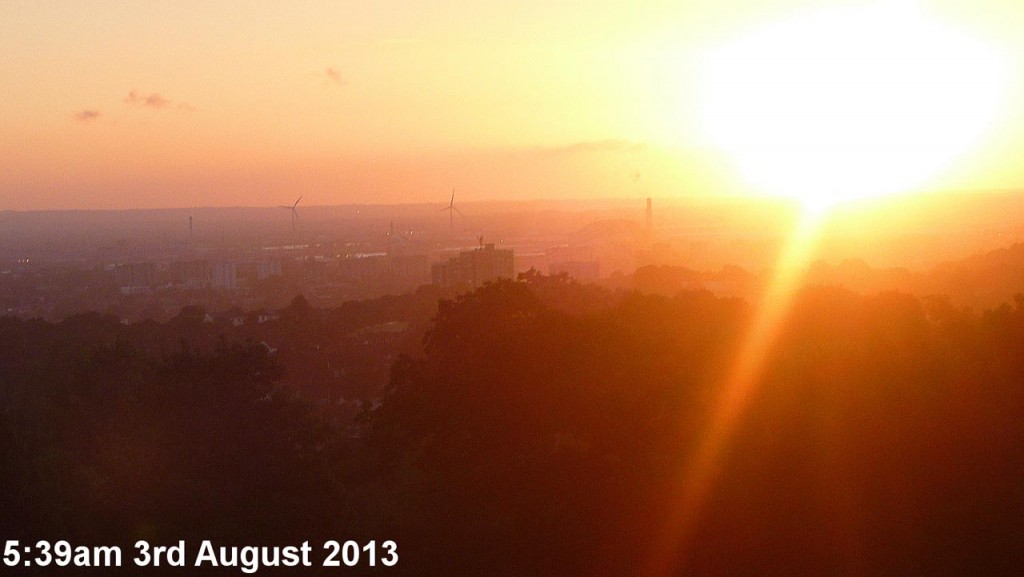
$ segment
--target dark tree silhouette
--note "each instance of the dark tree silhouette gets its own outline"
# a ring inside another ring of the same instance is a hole
[[[518,281],[499,281],[435,305],[438,294],[428,290],[321,310],[298,298],[271,323],[207,323],[202,309],[187,309],[169,322],[122,326],[114,317],[86,313],[57,324],[0,318],[0,522],[12,539],[61,539],[98,544],[211,539],[227,543],[261,545],[322,539],[395,539],[400,545],[400,575],[615,576],[633,574],[642,563],[680,492],[680,473],[693,457],[755,311],[744,302],[693,290],[664,295],[602,289],[559,277],[526,274]],[[814,287],[798,293],[735,432],[677,575],[1015,575],[1024,544],[1024,299],[978,314],[953,306],[948,298],[887,293],[865,296],[834,287]],[[352,385],[364,410],[356,422],[345,421],[336,402],[306,402],[309,391],[382,370],[376,350],[407,353],[392,365],[386,392]],[[427,331],[422,346],[374,340],[372,328],[400,321]]]

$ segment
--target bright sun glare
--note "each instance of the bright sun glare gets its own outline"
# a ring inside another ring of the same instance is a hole
[[[979,143],[995,119],[1004,87],[999,55],[981,43],[921,16],[911,8],[887,6],[883,8],[851,8],[815,13],[777,23],[707,52],[703,65],[702,121],[710,139],[728,154],[751,184],[768,193],[798,199],[805,207],[804,213],[788,242],[727,380],[696,452],[683,476],[678,497],[669,508],[669,519],[642,575],[658,577],[670,574],[678,556],[685,555],[697,519],[718,476],[735,429],[752,398],[763,366],[801,279],[800,272],[811,257],[826,213],[838,204],[912,190],[947,170],[959,157]]]
[[[1003,95],[1004,74],[998,52],[984,43],[921,14],[911,6],[829,9],[783,20],[708,50],[703,56],[701,74],[701,118],[703,129],[716,148],[723,150],[748,182],[765,193],[794,198],[813,210],[826,210],[836,204],[914,190],[941,174],[985,137],[994,120]]]

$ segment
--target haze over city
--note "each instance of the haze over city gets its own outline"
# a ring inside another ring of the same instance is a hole
[[[1024,553],[1024,209],[1024,5],[1015,0],[806,0],[345,2],[305,0],[284,3],[7,0],[0,7],[0,564],[33,574],[170,575],[216,571],[523,577],[906,576],[1018,575]]]

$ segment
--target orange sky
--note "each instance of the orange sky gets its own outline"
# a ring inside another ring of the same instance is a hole
[[[776,1],[753,4],[744,0],[703,0],[684,2],[401,1],[366,3],[300,0],[272,5],[239,1],[151,3],[104,1],[73,2],[8,0],[0,8],[0,206],[0,210],[258,205],[277,205],[304,193],[309,204],[442,201],[453,185],[462,199],[657,196],[734,192],[748,185],[736,177],[732,158],[711,146],[697,128],[698,58],[707,47],[737,39],[762,25],[824,6],[822,2]],[[1018,158],[1024,143],[1024,103],[1015,80],[1024,66],[1024,45],[1014,37],[1024,19],[1024,8],[1012,0],[916,2],[927,14],[993,47],[1006,60],[1006,105],[983,142],[939,181],[945,188],[1015,187],[1024,182]]]

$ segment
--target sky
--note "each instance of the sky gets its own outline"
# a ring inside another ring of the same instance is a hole
[[[887,60],[877,49],[876,26],[888,21],[889,6],[907,2],[842,2],[711,0],[629,2],[529,0],[482,2],[472,0],[351,2],[302,0],[279,3],[180,0],[173,2],[2,0],[0,10],[0,210],[101,209],[291,204],[301,194],[307,204],[445,202],[454,187],[459,200],[676,196],[771,192],[766,179],[748,178],[743,153],[708,136],[708,56],[749,42],[764,30],[833,8],[868,7],[873,10],[838,51],[856,53],[858,65]],[[1016,37],[1024,18],[1024,6],[1012,0],[920,1],[913,9],[941,28],[955,50],[936,49],[920,94],[958,94],[949,106],[986,106],[985,129],[918,184],[950,189],[1019,187],[1024,181],[1024,97],[1018,81],[1024,71],[1024,41]],[[947,66],[968,43],[998,57],[998,88],[986,88],[991,98],[971,101],[974,63]],[[749,95],[763,92],[749,66],[724,77],[726,89]],[[806,152],[810,146],[766,133],[753,140],[762,150],[774,142]],[[812,38],[795,50],[815,55]],[[778,98],[807,91],[804,81]],[[751,112],[749,99],[730,111]],[[937,115],[956,116],[961,112],[939,107]],[[909,139],[903,144],[912,148],[926,141]],[[962,132],[935,133],[952,139]]]

